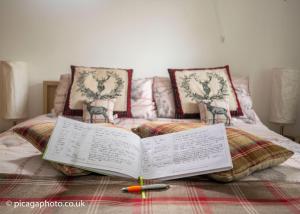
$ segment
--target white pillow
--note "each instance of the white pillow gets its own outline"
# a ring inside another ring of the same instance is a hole
[[[232,82],[233,80],[233,85],[234,87],[241,106],[244,116],[240,117],[243,118],[247,123],[251,123],[253,124],[257,122],[259,120],[253,108],[253,104],[252,99],[250,94],[249,85],[249,78],[247,77],[233,77]]]
[[[71,74],[62,74],[60,77],[59,83],[56,89],[56,91],[54,99],[54,107],[52,112],[53,112],[55,116],[62,115],[67,97],[69,86],[70,88],[71,80]]]
[[[131,109],[132,117],[137,118],[139,118],[152,119],[157,117],[155,106],[155,104],[153,100],[153,93],[152,88],[153,82],[153,78],[144,78],[142,79],[136,79],[132,81],[131,100]]]

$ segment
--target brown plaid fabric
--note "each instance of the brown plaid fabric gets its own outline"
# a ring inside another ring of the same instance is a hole
[[[40,123],[35,123],[29,124],[13,129],[13,131],[29,142],[42,153],[45,151],[46,147],[55,125],[55,122],[38,122]],[[58,170],[66,175],[71,176],[75,176],[86,175],[90,173],[88,171],[66,165],[53,162],[50,161],[51,165]],[[114,127],[112,124],[106,123],[105,122],[104,126]]]
[[[131,130],[142,138],[158,135],[166,134],[171,133],[182,131],[189,129],[203,127],[205,126],[205,123],[201,123],[183,122],[171,122],[171,123],[160,121],[156,121],[152,122],[147,122],[136,128],[134,128]]]
[[[94,213],[116,213],[120,214],[125,213],[170,213],[174,214],[191,213],[216,214],[218,213],[227,214],[237,213],[239,214],[246,213],[250,214],[265,213],[280,214],[289,213],[300,214],[300,183],[286,182],[254,181],[243,181],[224,184],[211,182],[197,177],[163,182],[171,185],[170,189],[163,191],[152,191],[146,192],[146,199],[142,199],[140,194],[126,193],[121,193],[120,188],[136,184],[134,180],[126,180],[104,176],[97,176],[93,175],[78,177],[59,177],[55,178],[14,176],[0,175],[0,209],[2,214],[15,213]],[[37,203],[46,201],[49,205],[45,207],[38,207]],[[74,207],[67,207],[69,202],[72,202]],[[61,207],[55,207],[55,202]],[[23,202],[23,207],[19,206]],[[153,182],[147,181],[148,184]]]
[[[48,141],[54,128],[55,124],[54,122],[47,122],[43,123],[39,123],[27,125],[15,128],[13,131],[29,142],[42,153],[45,151]],[[71,176],[76,176],[89,174],[89,172],[84,170],[69,166],[66,165],[53,162],[50,162],[52,166],[58,170],[66,175]]]
[[[217,181],[224,182],[228,182],[240,179],[247,176],[256,171],[260,170],[277,165],[283,162],[293,155],[293,152],[267,141],[241,130],[230,128],[226,129],[233,165],[233,169],[221,172],[209,174],[209,177]],[[204,125],[200,123],[164,123],[150,122],[144,124],[137,128],[133,129],[135,133],[142,137],[146,137],[181,131],[186,130],[193,128],[201,127]]]
[[[40,123],[27,125],[15,128],[13,131],[28,141],[36,148],[41,152],[44,152],[46,148],[49,139],[54,128],[54,122],[46,122],[44,123]]]

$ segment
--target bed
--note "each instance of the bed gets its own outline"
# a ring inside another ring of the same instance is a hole
[[[300,213],[300,145],[272,131],[259,121],[255,124],[250,124],[236,117],[233,121],[233,126],[254,134],[293,151],[294,155],[281,165],[256,172],[242,180],[226,184],[214,182],[203,176],[167,181],[171,186],[170,190],[159,192],[147,192],[144,200],[140,194],[127,194],[119,192],[122,187],[136,184],[136,181],[93,174],[79,177],[68,177],[55,170],[49,163],[41,159],[41,153],[28,142],[11,131],[14,127],[0,135],[0,189],[1,213],[30,213],[34,212],[43,213],[164,213],[287,213]],[[44,84],[44,114],[21,123],[16,126],[45,122],[55,122],[56,118],[50,113],[54,89],[57,82],[51,81]],[[120,118],[115,121],[116,125],[127,128],[134,128],[149,120],[139,118]],[[179,121],[192,122],[197,120],[189,119],[170,119],[158,118],[154,120],[165,122],[174,122]],[[149,184],[154,181],[145,181]]]

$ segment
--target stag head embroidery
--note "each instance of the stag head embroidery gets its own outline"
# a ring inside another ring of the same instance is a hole
[[[207,79],[203,80],[203,78],[199,78],[196,73],[193,73],[189,75],[185,75],[182,79],[181,87],[182,87],[185,93],[185,97],[191,98],[191,100],[198,102],[202,100],[212,100],[210,101],[217,100],[223,100],[228,94],[228,88],[226,82],[226,81],[223,77],[216,73],[207,73]],[[203,93],[199,91],[196,92],[191,90],[191,81],[193,80],[198,84],[201,86]],[[212,94],[211,92],[212,92],[210,85],[212,84],[212,80],[217,80],[218,84],[218,88],[217,93]]]
[[[97,76],[95,71],[89,72],[91,71],[83,71],[85,72],[81,72],[79,78],[78,76],[77,84],[78,88],[77,91],[79,92],[89,100],[94,101],[98,99],[100,100],[107,99],[113,99],[119,96],[121,96],[122,89],[124,88],[124,82],[122,79],[117,73],[110,71],[107,72],[105,77],[99,78]],[[95,91],[86,86],[85,83],[86,78],[91,75],[97,84],[97,90]],[[107,83],[111,78],[115,80],[114,85],[115,87],[108,92],[104,93],[106,87],[105,87]]]
[[[224,100],[228,94],[228,88],[226,80],[220,75],[216,73],[207,73],[207,78],[205,79],[201,78],[197,76],[197,73],[193,73],[189,75],[185,75],[182,79],[181,86],[183,88],[185,95],[185,97],[189,98],[193,101],[195,101],[199,103],[201,103],[201,102],[206,104],[208,110],[212,113],[213,117],[213,123],[215,123],[215,116],[220,114],[225,116],[226,118],[226,124],[230,124],[230,119],[229,119],[227,110],[225,108],[217,107],[211,105],[213,101],[218,100]],[[191,82],[192,80],[196,82],[197,85],[198,83],[202,91],[193,91],[191,87]],[[218,84],[217,86],[217,90],[212,90],[211,86],[213,80],[216,80]],[[214,94],[213,91],[217,91]]]
[[[122,89],[124,88],[124,82],[122,79],[116,72],[108,71],[104,77],[100,78],[96,75],[96,71],[85,71],[81,72],[78,78],[77,83],[78,88],[77,91],[81,93],[81,95],[85,96],[86,98],[87,111],[89,112],[90,116],[90,121],[92,124],[93,120],[93,116],[96,115],[102,115],[104,118],[107,123],[109,120],[107,113],[108,109],[102,106],[92,106],[92,103],[96,100],[104,100],[113,99],[119,96],[121,96]],[[93,79],[97,84],[97,90],[95,91],[85,85],[85,81],[88,76],[91,76]],[[110,79],[115,79],[114,86],[110,91],[106,92],[105,93],[106,85]]]

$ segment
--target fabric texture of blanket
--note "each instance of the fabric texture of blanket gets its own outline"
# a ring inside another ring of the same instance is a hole
[[[224,214],[241,213],[270,213],[274,214],[291,213],[300,213],[300,191],[299,187],[300,183],[290,182],[248,181],[242,181],[225,184],[221,184],[198,179],[199,177],[169,181],[165,182],[171,186],[167,191],[158,191],[146,192],[146,199],[142,199],[140,194],[121,193],[120,188],[135,184],[137,183],[132,180],[124,180],[112,177],[91,175],[74,178],[66,177],[49,178],[43,177],[29,177],[18,175],[0,175],[1,179],[0,186],[0,199],[1,207],[1,214],[14,213],[118,213],[205,213],[220,213]]]

